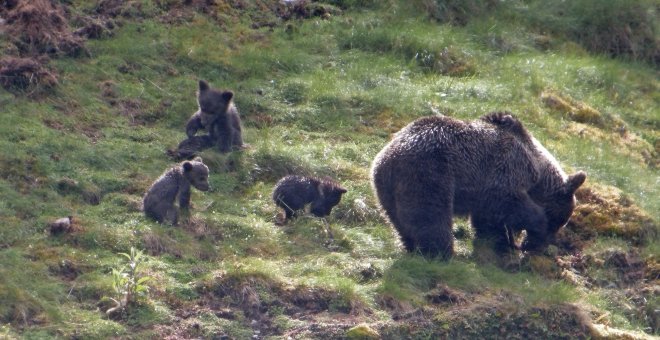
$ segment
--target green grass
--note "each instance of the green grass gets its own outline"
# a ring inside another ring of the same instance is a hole
[[[411,308],[436,308],[423,297],[441,283],[481,301],[500,296],[514,296],[520,310],[586,300],[604,311],[615,311],[620,300],[608,305],[604,291],[587,293],[554,277],[527,271],[510,273],[471,258],[470,232],[457,242],[459,257],[446,263],[402,253],[395,234],[378,212],[369,181],[369,163],[393,133],[417,117],[439,113],[470,120],[493,110],[512,110],[569,171],[586,170],[589,181],[616,186],[658,221],[660,209],[658,170],[646,160],[657,151],[660,122],[658,86],[655,69],[649,64],[591,54],[563,32],[550,33],[548,46],[539,47],[538,32],[510,22],[510,17],[527,13],[502,4],[459,27],[429,19],[418,3],[329,1],[344,12],[327,18],[295,19],[272,27],[250,28],[251,18],[275,16],[259,10],[258,1],[248,1],[247,8],[234,22],[195,12],[190,21],[168,26],[159,19],[165,6],[145,1],[141,10],[134,6],[109,38],[87,41],[90,58],[56,58],[50,62],[61,80],[53,92],[34,100],[0,91],[3,120],[0,130],[0,224],[0,336],[33,338],[56,337],[106,338],[115,336],[158,337],[158,324],[184,337],[210,337],[222,333],[236,338],[251,337],[253,315],[240,292],[253,293],[266,307],[279,334],[305,324],[290,311],[295,296],[317,298],[329,313],[350,314],[361,322],[394,322],[388,298]],[[138,209],[145,189],[173,163],[164,153],[184,138],[183,124],[196,109],[195,91],[198,79],[206,79],[215,87],[232,89],[243,120],[247,150],[223,156],[210,149],[201,155],[211,169],[210,192],[193,191],[190,225],[173,228],[148,221]],[[282,228],[272,224],[277,210],[270,197],[274,182],[289,173],[336,177],[349,191],[328,219],[335,241],[329,241],[322,221],[305,216]],[[149,301],[115,320],[102,313],[113,294],[110,272],[122,262],[117,253],[128,251],[133,246],[150,255],[145,267],[152,290]],[[598,109],[605,123],[579,136],[580,125],[542,103],[544,90]],[[71,235],[51,236],[46,224],[71,214],[81,230]],[[598,238],[591,249],[594,255],[613,244],[629,250],[628,240]],[[645,327],[640,321],[620,312],[614,325],[630,329]],[[219,317],[209,308],[211,300],[234,311],[234,319]],[[73,0],[74,13],[92,13],[93,5]],[[193,306],[203,306],[182,323],[174,317]],[[629,137],[618,135],[614,121],[625,123]],[[654,242],[640,252],[656,257]],[[75,268],[76,277],[67,277],[67,268]],[[466,220],[457,220],[458,227],[469,228]]]
[[[439,284],[444,284],[452,288],[471,293],[485,293],[496,294],[501,291],[505,291],[521,297],[523,302],[529,306],[553,304],[575,301],[579,295],[575,288],[563,282],[554,282],[532,274],[522,272],[518,273],[512,273],[504,271],[491,265],[480,265],[462,260],[455,260],[444,262],[425,259],[419,256],[409,256],[401,258],[393,263],[385,274],[380,290],[381,294],[394,297],[400,301],[409,301],[414,304],[424,304],[424,294]],[[544,290],[539,290],[538,286],[543,286]],[[521,309],[525,306],[517,306]]]

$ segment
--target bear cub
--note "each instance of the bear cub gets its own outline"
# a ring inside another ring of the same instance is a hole
[[[322,179],[313,177],[290,175],[279,180],[275,186],[272,197],[276,205],[284,210],[285,216],[283,221],[277,221],[276,224],[284,225],[289,220],[297,216],[297,211],[303,209],[305,205],[310,204],[310,210],[312,214],[318,217],[324,217],[330,214],[332,208],[340,202],[342,194],[348,192],[336,182],[327,177]]]
[[[186,124],[186,133],[188,138],[180,143],[178,147],[179,156],[183,158],[193,157],[195,153],[204,149],[216,146],[220,152],[225,153],[229,152],[233,149],[239,149],[243,146],[241,122],[238,111],[233,101],[234,94],[233,91],[212,89],[206,81],[200,79],[197,94],[198,110],[191,116]],[[196,135],[199,130],[206,130],[208,135]]]
[[[536,252],[542,251],[553,239],[558,230],[568,222],[575,205],[574,193],[585,181],[586,175],[581,171],[569,176],[563,171],[554,157],[528,132],[517,118],[508,112],[495,112],[469,122],[443,116],[432,116],[419,118],[400,130],[373,160],[371,172],[372,185],[385,216],[397,230],[406,249],[411,252],[418,250],[424,255],[448,258],[453,255],[452,219],[454,215],[468,216],[475,231],[475,242],[491,245],[500,253],[519,248],[514,239],[524,230],[528,233],[521,249]]]
[[[144,212],[146,216],[155,220],[160,223],[166,223],[177,226],[179,213],[178,209],[186,209],[190,206],[191,188],[192,187],[204,192],[209,190],[208,175],[209,177],[209,170],[200,157],[196,157],[193,161],[185,161],[167,170],[155,181],[147,191],[143,199]],[[175,202],[178,198],[179,207],[175,207]]]

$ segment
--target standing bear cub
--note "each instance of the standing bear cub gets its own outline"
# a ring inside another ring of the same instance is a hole
[[[411,252],[417,250],[427,256],[451,257],[453,253],[452,215],[470,216],[475,233],[475,241],[485,241],[501,252],[516,246],[513,238],[525,229],[527,236],[522,246],[523,250],[542,251],[571,216],[575,204],[574,193],[587,177],[582,171],[567,177],[554,158],[523,126],[512,114],[505,113],[492,113],[470,123],[444,116],[431,116],[418,119],[399,131],[374,159],[371,170],[372,184],[383,211],[398,232],[406,249]]]
[[[198,110],[189,119],[186,125],[186,133],[188,138],[180,143],[178,147],[178,153],[180,158],[190,158],[197,152],[210,147],[217,146],[218,150],[223,153],[227,153],[234,148],[241,148],[243,145],[241,123],[240,117],[237,109],[233,102],[234,95],[232,91],[227,91],[212,89],[206,81],[200,79],[197,94]],[[196,135],[199,130],[206,130],[208,134],[198,136]]]
[[[160,223],[168,223],[174,225],[178,224],[178,209],[175,205],[178,196],[179,208],[186,209],[190,206],[191,186],[203,191],[209,191],[209,186],[208,179],[209,171],[208,167],[204,164],[201,158],[198,157],[191,161],[185,161],[169,169],[160,176],[151,186],[147,191],[143,199],[144,212],[146,216],[155,220]]]
[[[311,203],[310,208],[311,213],[318,217],[323,217],[329,215],[333,207],[340,202],[342,194],[348,191],[329,178],[322,179],[311,177],[293,175],[289,175],[279,180],[275,186],[272,197],[276,205],[282,208],[285,213],[284,221],[278,221],[279,224],[286,224],[287,221],[296,216],[298,210],[303,209],[306,205]]]

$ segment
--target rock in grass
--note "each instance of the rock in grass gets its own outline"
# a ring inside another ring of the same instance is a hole
[[[346,338],[350,340],[363,340],[380,339],[380,334],[375,330],[366,324],[360,324],[348,330],[346,334]]]
[[[72,228],[73,218],[72,216],[66,216],[68,217],[60,218],[58,219],[48,225],[51,234],[55,235],[70,232]]]

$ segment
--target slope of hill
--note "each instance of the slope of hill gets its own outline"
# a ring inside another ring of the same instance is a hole
[[[0,112],[0,265],[0,338],[350,338],[650,338],[660,333],[658,221],[660,214],[660,130],[657,13],[652,1],[575,1],[570,6],[561,1],[371,1],[159,0],[31,1],[0,1]],[[490,254],[472,251],[470,221],[458,219],[454,227],[458,256],[447,263],[404,252],[391,228],[380,215],[369,183],[369,163],[394,132],[421,115],[442,114],[469,120],[499,109],[514,112],[568,171],[585,170],[588,184],[577,192],[579,203],[571,221],[544,256],[526,256],[506,270]],[[193,191],[191,211],[177,228],[147,221],[140,209],[142,195],[156,177],[175,162],[167,153],[185,137],[184,124],[197,107],[195,92],[198,79],[206,79],[215,87],[232,89],[243,120],[248,148],[224,156],[211,149],[200,154],[211,169],[210,192]],[[282,228],[273,224],[276,208],[269,195],[277,179],[291,173],[334,177],[349,191],[328,219],[331,239],[322,220],[305,216]],[[54,229],[49,222],[72,215],[72,225]]]

